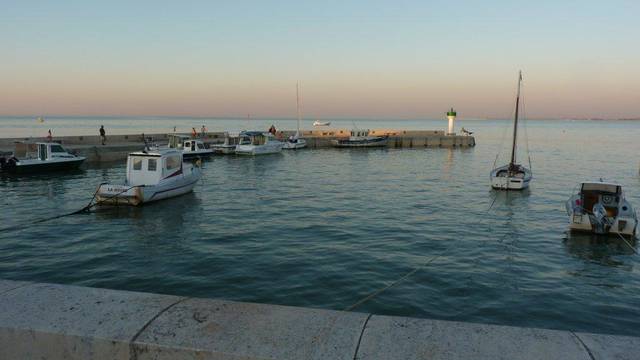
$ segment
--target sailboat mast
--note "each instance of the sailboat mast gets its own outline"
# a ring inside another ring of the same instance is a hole
[[[299,89],[299,82],[297,82],[296,85],[296,93],[297,113],[297,131],[296,136],[299,136],[300,130],[301,113],[300,108]]]
[[[520,89],[521,89],[522,75],[521,70],[519,73],[517,94],[515,111],[514,124],[513,139],[511,157],[510,163],[510,167],[514,166],[516,162],[516,155],[517,135],[518,121],[519,111]]]

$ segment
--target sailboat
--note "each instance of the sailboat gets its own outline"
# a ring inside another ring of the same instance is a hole
[[[300,131],[301,113],[300,104],[299,87],[299,83],[296,83],[296,92],[297,114],[297,130],[295,135],[290,137],[284,144],[282,148],[285,149],[298,149],[306,147],[307,144],[305,139],[300,138]]]
[[[518,85],[515,110],[513,135],[511,152],[511,156],[509,164],[500,167],[494,168],[490,175],[492,188],[500,190],[522,190],[528,188],[530,182],[532,178],[532,171],[524,166],[516,163],[517,138],[518,122],[520,103],[522,77],[522,73],[520,70],[518,80]]]

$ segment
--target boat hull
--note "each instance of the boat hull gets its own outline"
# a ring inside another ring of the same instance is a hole
[[[97,203],[108,205],[130,205],[135,206],[151,202],[178,196],[191,192],[201,177],[201,170],[197,167],[193,167],[189,174],[177,177],[165,179],[157,185],[139,185],[117,184],[101,184],[98,189],[96,195]]]
[[[1,168],[2,172],[17,174],[30,174],[51,172],[75,170],[79,168],[81,164],[85,161],[85,157],[77,157],[72,159],[58,160],[35,160],[19,161],[14,164],[4,163]]]
[[[234,154],[236,151],[236,145],[212,145],[211,148],[213,150],[214,154]]]
[[[509,164],[496,169],[492,171],[490,175],[491,181],[491,187],[496,190],[523,190],[528,188],[532,178],[531,170],[521,166],[519,168],[521,172],[518,176],[509,176],[504,173],[508,171]]]
[[[290,141],[284,142],[282,149],[292,150],[306,148],[307,144],[306,140],[303,139],[299,139],[295,142]]]
[[[569,222],[568,229],[572,232],[586,232],[601,235],[621,235],[633,237],[636,233],[637,225],[637,219],[633,218],[616,218],[610,228],[604,231],[597,231],[597,226],[594,225],[589,215],[585,214],[571,214],[569,217]]]
[[[375,138],[365,139],[360,140],[344,139],[336,139],[332,140],[332,146],[340,148],[353,148],[376,147],[383,147],[387,146],[388,141],[388,137],[379,137]]]
[[[279,142],[276,144],[274,143],[262,145],[237,145],[235,151],[236,154],[241,155],[250,155],[248,156],[263,155],[281,153],[282,148],[283,144]]]
[[[209,150],[198,151],[192,152],[183,152],[183,159],[207,158],[213,155],[215,150],[211,149]]]

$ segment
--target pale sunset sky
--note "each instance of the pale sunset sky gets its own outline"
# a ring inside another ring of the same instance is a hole
[[[305,115],[320,118],[343,117],[376,118],[440,118],[451,105],[465,118],[503,118],[510,114],[519,68],[523,71],[528,118],[591,117],[615,118],[640,117],[640,1],[505,1],[497,0],[475,1],[239,1],[0,1],[0,115],[147,115],[236,117],[295,117],[295,83],[299,80],[303,83]]]

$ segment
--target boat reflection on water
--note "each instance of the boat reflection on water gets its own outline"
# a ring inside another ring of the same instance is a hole
[[[607,266],[620,266],[625,265],[629,266],[630,262],[624,262],[623,260],[614,256],[627,255],[634,255],[637,250],[637,239],[624,239],[616,237],[586,233],[565,232],[565,237],[563,242],[568,253],[577,258]]]
[[[140,225],[153,224],[162,227],[176,227],[177,230],[183,225],[184,219],[191,212],[197,209],[201,208],[201,200],[192,191],[179,197],[172,198],[162,202],[152,202],[139,207],[123,206],[103,205],[96,207],[94,211],[97,219],[102,220],[116,220],[127,219],[140,220]]]

